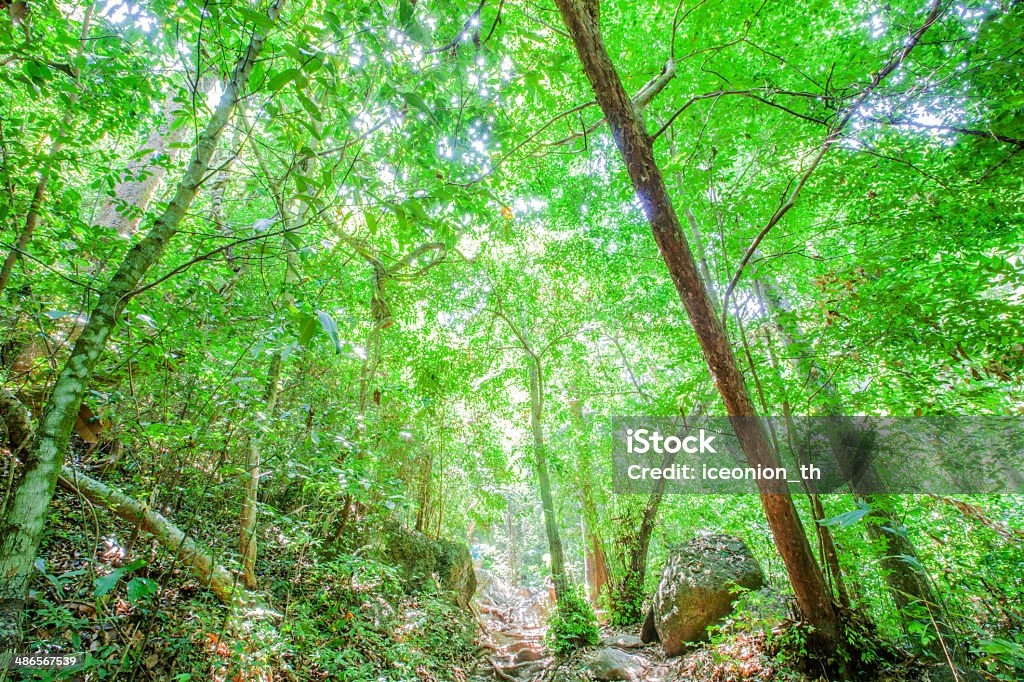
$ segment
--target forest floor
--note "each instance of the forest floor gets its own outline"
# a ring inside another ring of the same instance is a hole
[[[548,604],[547,593],[535,588],[511,589],[484,572],[477,600],[480,613],[480,647],[485,652],[470,680],[474,682],[570,682],[599,679],[627,679],[661,682],[680,680],[807,680],[805,676],[785,670],[773,664],[763,650],[763,637],[738,634],[715,646],[703,645],[678,658],[666,658],[660,644],[642,644],[637,631],[603,629],[601,643],[595,647],[589,647],[564,660],[553,659],[543,644]]]
[[[290,643],[298,652],[302,636],[319,651],[350,643],[349,630],[308,632],[300,630],[294,613],[291,630],[277,643],[260,641],[266,631],[225,631],[224,610],[193,578],[156,550],[154,545],[123,522],[113,520],[72,495],[60,492],[55,499],[51,526],[37,567],[45,577],[32,597],[26,634],[28,641],[63,642],[72,650],[88,652],[96,661],[89,679],[235,679],[258,680],[339,679],[326,672],[322,658],[290,656],[287,675],[280,656],[254,657],[252,651],[264,651]],[[809,680],[768,649],[766,633],[738,627],[692,648],[680,657],[666,658],[660,644],[642,644],[636,630],[602,628],[602,641],[565,659],[554,659],[544,643],[549,605],[547,589],[510,587],[479,570],[477,595],[474,601],[480,655],[472,665],[417,679],[454,679],[469,682],[576,682],[602,680],[725,682],[735,680],[784,682]],[[151,559],[133,575],[160,581],[160,593],[134,603],[125,584],[104,598],[96,597],[95,567],[125,566],[131,557]],[[873,679],[882,682],[952,682],[953,677],[924,674],[922,666],[910,658]],[[314,625],[329,630],[331,617],[326,615]],[[375,640],[375,647],[394,646],[393,639]],[[309,587],[314,593],[326,588],[319,584]],[[188,677],[187,670],[208,670]],[[347,679],[382,679],[378,675]],[[334,626],[348,622],[334,618]],[[242,669],[242,676],[228,673]]]
[[[627,630],[603,627],[601,641],[597,646],[581,649],[567,659],[559,660],[552,657],[544,645],[548,602],[547,592],[533,588],[510,589],[484,571],[476,602],[479,612],[481,657],[468,682],[580,682],[596,680],[631,680],[635,682],[680,682],[684,681],[719,682],[750,680],[781,682],[806,682],[819,679],[797,671],[768,649],[766,634],[738,631],[715,637],[712,641],[696,644],[682,656],[667,658],[659,643],[643,644],[639,637],[639,629]],[[947,679],[940,669],[929,675],[923,666],[909,658],[874,677],[877,682],[933,682]]]

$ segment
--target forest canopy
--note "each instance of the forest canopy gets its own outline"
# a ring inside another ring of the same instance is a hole
[[[860,680],[1014,680],[1024,678],[1024,316],[1024,5],[1018,0],[848,0],[844,2],[516,0],[337,2],[315,0],[0,0],[0,480],[0,679],[237,680]],[[645,450],[643,485],[629,483],[634,429],[664,425],[676,448]],[[716,472],[699,489],[660,474],[702,464]],[[833,464],[829,485],[803,473],[821,457]]]

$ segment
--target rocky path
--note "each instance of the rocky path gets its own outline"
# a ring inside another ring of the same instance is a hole
[[[481,629],[481,646],[484,653],[471,680],[475,682],[490,682],[494,680],[517,682],[531,680],[542,674],[553,663],[542,643],[548,610],[547,595],[541,590],[530,588],[511,588],[487,571],[477,571],[478,589],[477,606],[480,615]]]
[[[676,679],[672,666],[666,662],[659,646],[645,646],[636,635],[621,633],[606,635],[598,647],[579,652],[568,660],[556,662],[544,648],[543,639],[548,611],[548,597],[545,592],[529,588],[513,589],[506,586],[489,574],[482,571],[477,575],[480,586],[477,602],[481,624],[481,648],[483,653],[475,671],[469,678],[470,682],[573,682],[587,680],[612,680],[664,682]]]

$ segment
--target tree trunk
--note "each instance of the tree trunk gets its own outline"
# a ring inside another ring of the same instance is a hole
[[[591,451],[588,442],[583,448],[579,455],[577,470],[579,491],[583,512],[583,542],[587,584],[592,605],[597,606],[602,593],[608,590],[610,583],[610,573],[603,543],[599,531],[599,514],[593,498],[593,489],[591,479],[592,464]],[[582,402],[575,386],[570,395],[569,405],[573,423],[580,434],[585,434],[585,421]]]
[[[542,422],[544,394],[542,369],[538,358],[530,354],[529,361],[529,375],[531,402],[531,428],[533,437],[535,464],[538,476],[546,532],[551,560],[551,571],[556,599],[561,605],[569,587],[566,573],[564,555],[553,499],[544,440]]]
[[[129,239],[135,234],[156,189],[166,172],[166,164],[160,160],[164,157],[172,162],[180,150],[178,144],[183,138],[188,126],[171,126],[183,106],[173,98],[176,90],[172,90],[163,103],[163,121],[150,135],[140,149],[149,151],[141,158],[132,157],[114,190],[114,197],[106,197],[92,221],[92,225],[108,229],[114,229],[121,238]]]
[[[244,494],[239,526],[239,551],[241,558],[244,584],[250,589],[256,589],[255,566],[257,551],[257,542],[255,534],[261,461],[261,433],[258,431],[250,436],[245,469],[245,477]],[[283,360],[281,352],[276,352],[271,358],[265,392],[263,400],[266,419],[272,419],[275,412],[280,389],[280,379],[282,371]]]
[[[641,602],[644,596],[644,588],[650,544],[656,524],[667,481],[662,477],[655,482],[648,497],[637,536],[630,549],[626,571],[619,586],[620,608],[626,606],[621,612],[621,617],[629,624],[641,622],[644,615],[641,609]],[[663,469],[671,468],[676,458],[676,454],[666,451],[659,466]],[[706,405],[700,401],[690,413],[694,418],[706,411]]]
[[[81,92],[80,86],[70,94],[66,112],[40,173],[29,207],[24,226],[14,246],[8,254],[0,268],[0,295],[5,290],[12,274],[14,266],[31,240],[39,221],[49,182],[56,164],[55,157],[62,149],[65,141],[71,133],[71,126],[73,119],[73,110]],[[90,3],[85,10],[79,43],[73,63],[72,71],[77,84],[80,73],[77,63],[82,60],[94,9],[94,4]]]
[[[146,505],[103,483],[66,466],[61,469],[59,483],[70,491],[80,493],[96,506],[106,508],[119,517],[153,536],[173,553],[174,557],[201,581],[223,604],[233,604],[240,595],[233,575],[214,561],[210,552],[200,546],[166,518]]]
[[[600,604],[602,595],[607,592],[610,584],[610,573],[603,545],[599,536],[591,525],[584,520],[583,536],[586,577],[591,604],[596,607]]]
[[[937,599],[915,549],[892,510],[889,496],[876,494],[882,487],[874,467],[869,464],[863,476],[847,476],[854,495],[863,499],[871,509],[866,528],[869,537],[881,554],[881,563],[888,588],[896,607],[904,622],[916,622],[924,631],[935,630],[937,637],[924,644],[919,638],[914,642],[916,649],[927,652],[942,662],[947,660],[946,648],[952,644],[952,634],[940,612]],[[793,365],[815,391],[834,423],[830,431],[831,448],[840,463],[848,460],[843,450],[852,442],[865,443],[870,436],[850,417],[842,414],[841,402],[810,352],[791,353]],[[777,312],[791,313],[791,305],[782,292],[770,281],[759,278],[754,283],[759,284],[766,312],[776,328],[784,348],[790,350],[799,344],[802,335],[798,327]],[[926,617],[914,614],[922,609],[928,613]]]
[[[168,243],[173,237],[209,171],[210,160],[231,114],[241,95],[266,36],[257,31],[236,65],[221,100],[196,144],[190,163],[172,199],[144,239],[132,247],[102,293],[54,386],[50,399],[42,413],[12,499],[0,525],[0,573],[5,579],[0,586],[0,652],[12,652],[21,641],[20,616],[32,573],[32,567],[78,409],[106,343],[127,303],[143,277],[161,257]],[[275,0],[268,10],[270,21],[277,22],[284,0]]]
[[[759,420],[727,338],[697,272],[697,267],[666,189],[662,175],[654,160],[652,142],[622,84],[608,54],[599,30],[597,2],[584,0],[555,0],[568,29],[585,72],[608,123],[643,209],[649,221],[657,244],[692,324],[739,441],[751,466],[778,467],[778,457],[771,447],[763,425]],[[844,639],[840,619],[797,514],[792,498],[787,494],[778,494],[768,482],[758,481],[762,501],[774,541],[784,562],[802,614],[825,645],[840,646]]]
[[[256,431],[250,436],[245,467],[245,481],[239,525],[239,552],[241,556],[244,582],[249,589],[256,589],[255,567],[258,545],[255,533],[258,508],[259,482],[261,474],[262,446],[262,433],[258,424]],[[263,403],[266,419],[273,419],[278,400],[284,356],[282,349],[277,349],[272,356],[268,370]],[[287,309],[294,306],[295,299],[293,288],[299,279],[298,266],[294,247],[287,234],[282,239],[285,252],[285,274],[282,287],[282,308]],[[283,228],[290,230],[294,228],[293,211],[284,198],[280,183],[272,183]],[[300,175],[308,175],[313,164],[314,155],[310,153],[305,156],[299,166]],[[253,150],[261,168],[268,179],[272,176],[257,145],[253,142]],[[309,209],[309,202],[299,200],[296,215],[303,220]],[[218,196],[213,197],[215,202],[214,210],[219,214],[223,193],[223,186],[219,186]]]

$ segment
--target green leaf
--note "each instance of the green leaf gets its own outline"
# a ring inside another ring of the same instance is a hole
[[[411,106],[425,113],[437,124],[437,120],[433,112],[422,97],[418,94],[414,92],[402,92],[401,95],[406,102]]]
[[[315,120],[322,121],[322,113],[319,107],[301,92],[296,93],[300,103],[303,107]]]
[[[295,68],[291,68],[274,75],[268,83],[268,88],[276,92],[280,90],[297,77],[301,72]]]
[[[399,22],[403,27],[407,26],[412,19],[414,11],[414,6],[410,0],[399,0],[398,13]]]
[[[260,29],[266,31],[274,28],[274,24],[270,17],[264,13],[253,10],[247,7],[242,6],[239,9],[244,18],[256,25]]]
[[[127,586],[127,597],[129,602],[135,603],[146,597],[156,593],[159,588],[158,584],[154,581],[150,579],[142,577],[134,577],[129,582]]]
[[[870,507],[863,503],[858,502],[858,508],[854,510],[840,514],[831,518],[820,520],[820,524],[827,527],[837,527],[844,528],[854,524],[871,512]]]
[[[333,343],[336,353],[342,352],[342,346],[340,341],[338,327],[336,323],[328,313],[317,310],[317,315],[323,328]]]
[[[307,348],[316,330],[317,319],[310,315],[303,315],[300,325],[300,329],[298,343]]]
[[[122,569],[116,569],[108,574],[97,578],[94,582],[94,597],[101,598],[113,590],[117,585],[122,575]]]

